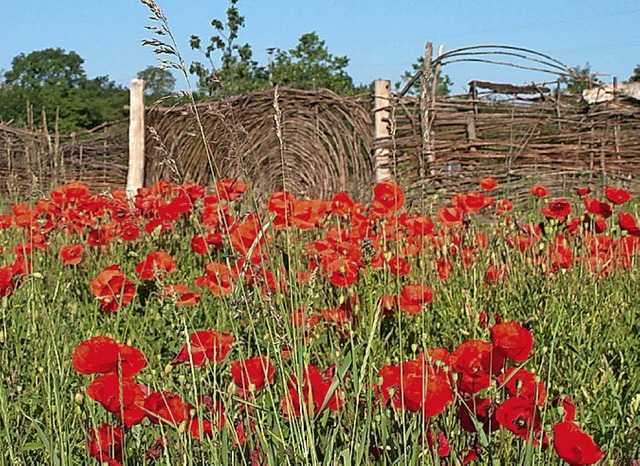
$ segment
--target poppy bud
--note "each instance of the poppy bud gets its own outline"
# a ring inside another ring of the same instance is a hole
[[[74,402],[79,405],[83,405],[84,401],[84,395],[83,395],[80,393],[76,393],[74,396]]]

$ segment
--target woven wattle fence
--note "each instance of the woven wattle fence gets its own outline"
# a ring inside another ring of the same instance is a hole
[[[477,180],[484,176],[492,176],[498,179],[510,193],[517,195],[526,192],[533,182],[543,184],[556,196],[565,195],[577,186],[619,185],[640,193],[640,105],[632,102],[620,101],[588,106],[571,97],[552,92],[535,96],[507,96],[493,91],[481,97],[471,93],[439,99],[434,103],[432,132],[434,155],[431,163],[421,160],[422,154],[420,107],[418,99],[403,98],[392,102],[390,126],[394,128],[392,136],[374,141],[374,147],[392,150],[395,178],[400,179],[414,197],[436,192],[451,193],[477,188]],[[420,166],[426,166],[421,175]]]
[[[329,197],[343,190],[362,202],[368,200],[377,174],[388,173],[405,187],[411,201],[435,194],[446,195],[477,188],[477,180],[484,176],[496,176],[508,196],[522,196],[534,182],[545,185],[556,196],[566,195],[577,186],[619,185],[640,194],[640,106],[637,101],[621,97],[609,102],[589,106],[574,96],[563,94],[555,84],[519,86],[472,82],[468,94],[433,98],[427,106],[419,97],[392,95],[381,99],[389,105],[375,109],[373,95],[343,97],[326,90],[305,90],[281,88],[263,90],[220,101],[210,101],[174,108],[147,108],[146,113],[146,186],[162,178],[208,184],[214,179],[230,177],[249,181],[261,203],[270,192],[285,189],[300,197]],[[32,131],[0,124],[0,192],[38,196],[52,187],[75,179],[90,184],[95,191],[126,187],[128,150],[127,121],[118,121],[84,132],[57,136],[44,131]]]
[[[347,191],[359,198],[365,196],[372,186],[372,167],[370,158],[373,135],[370,96],[341,97],[327,90],[310,91],[287,88],[276,88],[244,95],[221,101],[199,103],[197,109],[203,132],[199,129],[193,108],[187,107],[165,110],[152,110],[147,113],[147,126],[153,129],[147,135],[147,184],[163,178],[176,178],[201,183],[209,182],[214,175],[219,178],[235,177],[250,181],[256,193],[263,194],[285,189],[298,196],[330,196],[339,191]]]
[[[70,181],[81,181],[90,184],[95,192],[115,188],[122,189],[126,181],[128,162],[127,119],[101,125],[91,130],[64,135],[51,134],[45,130],[30,130],[14,127],[0,123],[0,193],[14,197],[39,197],[52,188]]]

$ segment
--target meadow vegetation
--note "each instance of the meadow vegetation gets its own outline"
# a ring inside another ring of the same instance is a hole
[[[344,192],[330,200],[298,199],[285,192],[274,192],[262,208],[242,181],[229,179],[208,187],[164,182],[142,189],[131,203],[121,191],[95,196],[80,182],[60,187],[35,204],[15,204],[0,220],[2,263],[0,270],[0,424],[3,464],[334,464],[592,464],[600,460],[622,465],[638,458],[640,439],[639,283],[637,263],[639,239],[634,200],[621,188],[592,193],[586,188],[568,199],[550,199],[543,186],[533,186],[529,205],[514,205],[494,179],[483,179],[478,189],[432,205],[427,198],[421,211],[407,212],[401,187],[389,181],[375,186],[371,203],[356,203]]]

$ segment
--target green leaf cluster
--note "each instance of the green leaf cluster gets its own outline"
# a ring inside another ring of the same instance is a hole
[[[115,120],[126,116],[124,108],[128,99],[128,91],[116,84],[106,76],[88,78],[83,67],[84,59],[74,52],[68,52],[59,48],[49,48],[14,57],[11,69],[4,73],[0,91],[0,121],[8,121],[18,125],[30,125],[38,126],[42,124],[41,114],[45,115],[50,124],[57,120],[59,131],[64,133],[93,127],[106,121]],[[36,115],[32,119],[29,115]]]
[[[200,51],[207,63],[198,61],[191,64],[189,71],[198,77],[200,97],[227,97],[276,85],[284,85],[305,89],[326,88],[344,96],[363,91],[365,87],[355,85],[346,70],[350,59],[346,56],[336,56],[330,53],[326,44],[314,31],[301,36],[296,47],[290,50],[269,49],[270,57],[267,66],[260,65],[258,61],[254,59],[252,46],[247,43],[240,45],[238,41],[240,31],[245,25],[245,18],[239,12],[236,0],[230,0],[224,23],[217,19],[212,20],[211,24],[215,32],[206,46],[199,36],[193,35],[190,41],[191,48]],[[274,51],[277,53],[271,58]]]

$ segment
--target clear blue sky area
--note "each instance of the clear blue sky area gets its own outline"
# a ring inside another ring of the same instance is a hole
[[[314,31],[324,40],[333,54],[350,56],[349,72],[357,83],[369,82],[377,78],[386,78],[396,82],[422,52],[426,41],[444,45],[445,50],[480,44],[500,44],[526,47],[548,54],[570,66],[584,66],[587,62],[607,83],[615,76],[625,81],[640,62],[640,0],[544,0],[446,1],[378,0],[240,0],[238,5],[247,22],[239,41],[251,43],[258,62],[267,63],[266,48],[293,49],[302,33]],[[18,54],[51,47],[58,47],[79,53],[85,60],[85,69],[90,77],[105,75],[124,86],[141,70],[158,62],[151,49],[141,45],[142,39],[152,37],[144,26],[151,24],[147,8],[135,0],[0,0],[0,70],[10,69],[12,58]],[[200,57],[189,49],[189,36],[198,33],[205,41],[213,32],[209,22],[214,18],[223,19],[227,3],[222,0],[157,0],[166,14],[187,64]],[[453,79],[453,92],[464,92],[472,79],[519,84],[548,79],[541,74],[504,67],[466,63],[446,65],[443,71]],[[178,86],[184,88],[184,82],[180,80]]]

